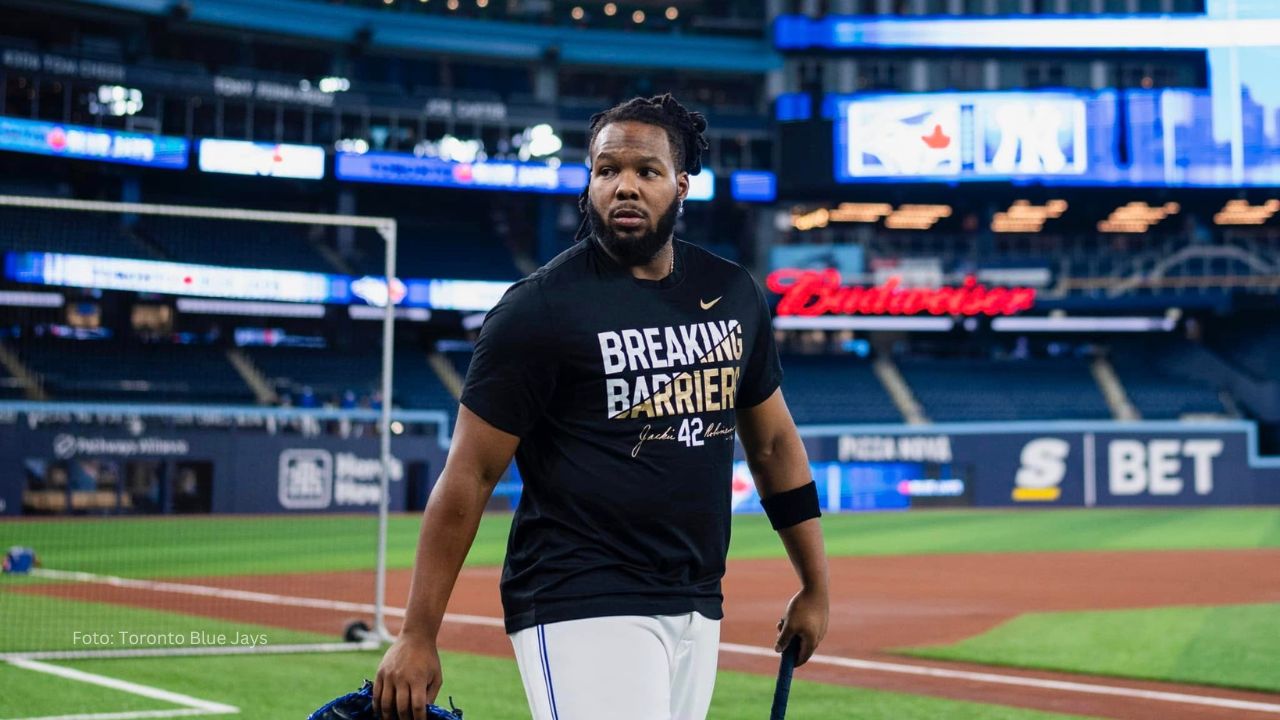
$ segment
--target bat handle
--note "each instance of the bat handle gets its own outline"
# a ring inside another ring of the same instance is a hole
[[[784,720],[788,702],[792,677],[799,651],[800,645],[800,637],[793,637],[781,656],[778,676],[769,720]]]

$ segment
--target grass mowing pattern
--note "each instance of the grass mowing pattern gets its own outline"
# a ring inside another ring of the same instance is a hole
[[[170,577],[372,569],[375,556],[376,520],[367,516],[237,516],[204,518],[102,518],[73,520],[0,522],[0,547],[18,544],[33,546],[46,567],[136,577]],[[829,556],[989,552],[1280,548],[1280,508],[1183,509],[961,510],[836,514],[823,518]],[[785,558],[781,543],[764,516],[735,516],[730,558]],[[494,566],[503,562],[511,515],[493,514],[485,516],[466,564],[472,566]],[[390,518],[388,540],[388,568],[411,568],[421,516],[407,513]],[[30,582],[6,577],[4,583]]]
[[[328,654],[74,661],[63,665],[240,707],[236,720],[274,720],[303,717],[337,695],[357,689],[362,679],[373,675],[381,656],[378,652]],[[793,685],[789,716],[808,720],[1069,720],[1074,716],[797,681]],[[442,653],[445,676],[444,694],[437,703],[446,705],[450,694],[468,717],[486,720],[527,720],[529,715],[517,668],[513,660],[454,653]],[[773,678],[721,671],[709,717],[719,720],[756,720],[767,714],[772,695]],[[30,716],[66,713],[57,694],[24,693],[24,714]]]
[[[0,592],[0,603],[5,619],[0,635],[0,652],[24,652],[50,650],[80,650],[123,649],[135,647],[156,647],[153,640],[141,635],[177,633],[189,648],[193,644],[191,632],[226,635],[228,646],[239,633],[250,635],[264,634],[270,645],[323,642],[339,642],[341,628],[336,626],[332,636],[177,613],[6,592]],[[107,636],[109,644],[93,643],[85,637],[95,633]],[[201,635],[194,641],[208,645],[208,635]],[[176,646],[176,639],[161,646]],[[121,638],[121,630],[128,634]],[[211,598],[210,603],[220,602]]]
[[[948,646],[902,649],[904,653],[921,657],[989,664],[1280,692],[1280,645],[1276,634],[1280,624],[1280,604],[1204,607],[1178,607],[1132,610],[1024,614],[983,634]]]

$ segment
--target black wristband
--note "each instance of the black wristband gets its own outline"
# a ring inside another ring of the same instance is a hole
[[[762,506],[774,530],[780,530],[788,528],[810,519],[821,516],[816,484],[812,481],[806,485],[761,499]]]

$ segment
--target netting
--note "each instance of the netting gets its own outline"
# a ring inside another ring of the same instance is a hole
[[[408,485],[424,480],[429,459],[391,451],[391,435],[437,432],[445,423],[434,417],[391,417],[394,322],[383,277],[394,277],[395,223],[389,219],[215,208],[108,203],[0,196],[0,245],[5,249],[0,299],[0,547],[18,571],[34,551],[35,568],[0,575],[0,655],[238,652],[356,647],[383,637],[387,511],[405,504]]]

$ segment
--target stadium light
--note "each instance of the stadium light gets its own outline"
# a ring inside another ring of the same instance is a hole
[[[369,145],[366,140],[358,138],[344,138],[336,141],[334,147],[336,152],[344,153],[363,154],[369,151]]]
[[[1251,206],[1247,200],[1239,199],[1234,199],[1228,201],[1221,210],[1213,216],[1214,223],[1218,225],[1260,225],[1266,223],[1280,208],[1280,199],[1270,199],[1258,206]]]
[[[679,16],[679,11],[675,6],[671,6],[666,9],[665,13],[665,17],[670,21],[675,21]]]
[[[1146,232],[1151,227],[1170,216],[1180,212],[1180,205],[1175,202],[1167,202],[1160,206],[1152,206],[1142,201],[1132,201],[1114,210],[1106,219],[1098,222],[1097,229],[1105,233],[1137,233]]]
[[[1047,219],[1055,219],[1061,216],[1068,206],[1065,200],[1057,199],[1048,201],[1044,206],[1032,205],[1027,199],[1015,200],[1007,210],[995,213],[991,223],[991,231],[999,233],[1024,232],[1038,232],[1042,230]]]
[[[323,93],[333,93],[344,92],[350,89],[350,82],[347,78],[335,76],[322,78],[318,83],[318,88]]]
[[[142,92],[138,89],[115,86],[103,85],[98,88],[96,100],[90,99],[90,112],[95,115],[109,115],[119,117],[135,115],[144,107]]]
[[[574,20],[579,21],[583,20],[585,13],[584,9],[580,6],[575,6],[571,11],[571,16]]]
[[[617,7],[615,3],[610,2],[605,4],[603,8],[605,15],[611,17],[617,14]]]
[[[904,204],[885,218],[885,227],[891,229],[915,229],[922,230],[931,228],[941,218],[952,216],[952,209],[949,205]]]
[[[518,156],[521,161],[528,161],[532,158],[539,158],[551,156],[559,152],[563,146],[561,138],[557,136],[551,125],[544,123],[528,127],[518,135],[512,137],[512,143],[518,147]]]
[[[642,24],[645,20],[645,13],[641,10],[637,10],[633,12],[632,17],[633,22],[637,24]]]

